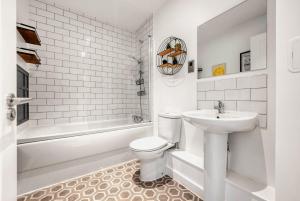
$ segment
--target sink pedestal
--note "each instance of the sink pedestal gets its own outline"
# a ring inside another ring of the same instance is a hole
[[[228,133],[214,133],[205,131],[204,148],[204,195],[205,201],[225,201],[225,184],[227,160],[227,145]]]
[[[221,114],[214,110],[199,110],[195,111],[191,111],[183,113],[184,119],[194,125],[204,130],[204,195],[205,201],[225,201],[225,182],[227,167],[227,141],[229,133],[240,132],[244,132],[252,130],[258,125],[257,113],[249,112],[230,111],[226,111]]]

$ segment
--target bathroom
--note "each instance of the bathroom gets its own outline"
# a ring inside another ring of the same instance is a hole
[[[79,200],[151,200],[260,201],[299,201],[300,164],[299,159],[300,147],[298,107],[300,96],[297,90],[300,83],[300,55],[299,0],[229,0],[225,1],[185,0],[114,0],[110,1],[98,0],[1,0],[0,41],[1,78],[0,91],[2,96],[1,103],[0,166],[0,201]]]

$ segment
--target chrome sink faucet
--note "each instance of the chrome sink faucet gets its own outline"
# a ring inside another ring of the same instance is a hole
[[[217,109],[219,114],[223,114],[225,112],[225,108],[224,103],[220,100],[219,100],[217,105],[213,107],[215,108],[213,109]]]

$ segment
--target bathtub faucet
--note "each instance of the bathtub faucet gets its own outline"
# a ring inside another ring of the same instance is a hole
[[[143,117],[137,115],[133,115],[132,117],[134,122],[137,123],[141,123],[143,121]]]

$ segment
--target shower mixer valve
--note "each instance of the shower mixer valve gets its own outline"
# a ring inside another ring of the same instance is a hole
[[[145,79],[141,78],[137,80],[136,81],[136,85],[140,85],[144,84],[144,80]]]

